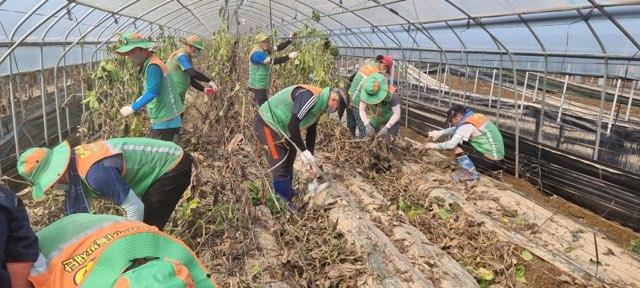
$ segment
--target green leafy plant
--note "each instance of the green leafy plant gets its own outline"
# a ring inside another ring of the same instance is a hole
[[[525,277],[525,267],[521,265],[517,265],[515,268],[515,280],[518,282],[522,283],[527,284],[527,281]]]

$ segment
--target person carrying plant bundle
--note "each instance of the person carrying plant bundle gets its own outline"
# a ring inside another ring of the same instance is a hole
[[[455,105],[447,111],[447,123],[450,123],[452,127],[445,129],[432,131],[428,133],[428,137],[432,140],[436,140],[441,137],[447,135],[453,135],[449,141],[438,143],[428,143],[424,144],[424,149],[454,150],[458,163],[462,170],[452,177],[455,182],[464,181],[471,181],[479,178],[479,174],[470,158],[464,151],[460,145],[464,142],[469,142],[474,149],[482,154],[487,158],[491,160],[498,161],[504,159],[504,148],[503,139],[499,130],[495,124],[491,122],[489,118],[482,114],[475,112],[471,109],[461,105]]]
[[[350,84],[349,89],[350,104],[346,110],[347,126],[352,135],[355,136],[356,126],[359,132],[358,134],[359,138],[363,138],[367,135],[366,126],[360,116],[359,108],[360,104],[360,96],[367,79],[371,76],[377,73],[383,75],[388,82],[393,64],[393,60],[391,56],[377,55],[375,64],[369,64],[365,65],[352,75],[349,80]],[[369,133],[375,133],[375,130],[370,130]],[[395,91],[395,87],[390,89]]]
[[[379,73],[374,73],[366,79],[360,92],[360,102],[358,108],[359,117],[363,123],[366,136],[373,136],[377,131],[377,137],[382,137],[389,139],[396,136],[399,132],[399,122],[401,115],[400,102],[399,97],[395,92],[395,87],[389,85],[385,77]]]
[[[295,207],[291,199],[298,194],[293,189],[293,167],[297,151],[301,151],[302,160],[309,168],[309,175],[313,178],[318,178],[321,172],[313,155],[315,146],[317,124],[322,114],[335,112],[339,107],[341,94],[346,93],[341,89],[328,87],[324,88],[308,85],[294,85],[280,91],[260,106],[259,111],[255,119],[253,131],[259,142],[265,149],[267,160],[273,179],[273,187],[277,195],[289,204],[290,209],[294,211]],[[306,129],[305,141],[302,140],[301,130]]]
[[[39,251],[38,240],[30,225],[28,215],[24,205],[20,198],[16,196],[14,192],[4,185],[0,185],[0,287],[26,288],[31,287],[28,280],[29,272],[33,264],[39,257]]]
[[[136,32],[132,32],[123,35],[122,39],[123,45],[114,52],[119,55],[128,57],[140,70],[141,76],[143,80],[145,89],[144,93],[135,102],[130,105],[123,106],[120,110],[121,115],[126,117],[141,109],[146,106],[151,123],[152,129],[152,137],[161,140],[178,142],[179,138],[180,130],[182,126],[181,114],[184,110],[184,105],[173,82],[172,77],[169,77],[169,68],[152,52],[153,43]]]
[[[176,288],[180,287],[213,288],[217,286],[205,267],[192,250],[181,241],[147,224],[113,215],[95,215],[83,213],[79,213],[66,216],[54,222],[37,233],[43,257],[36,262],[28,278],[35,287],[69,288],[80,287],[114,287],[118,288],[131,287],[155,287]]]
[[[176,90],[184,104],[186,92],[190,86],[199,91],[203,92],[208,96],[212,96],[217,93],[218,88],[210,78],[194,68],[192,58],[197,58],[201,55],[204,48],[204,43],[202,39],[196,35],[189,35],[186,39],[182,39],[183,47],[175,51],[169,56],[168,63],[169,72],[174,81],[173,83]],[[201,82],[207,82],[206,87],[199,83]]]
[[[289,53],[287,56],[273,58],[269,55],[274,52],[281,51],[290,45],[296,37],[295,33],[291,34],[289,39],[275,46],[271,47],[270,38],[266,33],[259,33],[255,38],[255,44],[250,54],[249,77],[248,86],[254,95],[254,104],[259,107],[267,100],[267,90],[270,84],[271,70],[271,65],[276,65],[284,63],[299,56],[297,51]]]
[[[192,169],[192,156],[178,145],[172,142],[146,138],[113,138],[88,144],[82,144],[72,149],[66,140],[52,149],[46,148],[30,148],[19,156],[17,165],[18,171],[33,186],[32,195],[34,199],[42,199],[46,191],[58,183],[59,190],[65,190],[65,210],[67,214],[78,212],[90,212],[86,197],[108,199],[125,210],[128,219],[140,220],[150,225],[163,229],[182,195],[190,184]]]

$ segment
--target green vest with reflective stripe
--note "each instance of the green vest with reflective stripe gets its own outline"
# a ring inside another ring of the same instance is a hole
[[[186,93],[190,86],[190,77],[187,72],[182,70],[182,68],[177,59],[179,56],[183,55],[190,56],[183,49],[179,49],[170,56],[168,61],[169,75],[173,81],[173,85],[176,92],[180,97],[183,103],[185,98]]]
[[[269,85],[269,81],[271,72],[269,65],[263,64],[255,64],[250,60],[249,71],[249,82],[248,84],[249,88],[258,89],[267,89]],[[261,50],[254,50],[250,53],[252,54]]]
[[[394,96],[392,93],[388,93],[386,98],[379,103],[374,105],[367,104],[367,111],[370,116],[370,123],[375,129],[380,129],[389,121],[393,114],[391,103]]]
[[[496,125],[492,122],[484,115],[480,113],[474,113],[462,120],[462,124],[466,123],[474,125],[482,134],[471,138],[468,141],[476,150],[492,160],[500,160],[504,158],[504,146],[503,139],[499,130]]]
[[[318,87],[302,85],[294,85],[282,90],[277,93],[259,107],[259,112],[263,120],[273,129],[280,134],[284,133],[286,136],[290,137],[288,129],[288,124],[292,116],[291,110],[293,106],[292,95],[293,90],[297,87],[304,87],[310,90],[317,97],[316,102],[312,108],[308,111],[299,124],[299,129],[304,129],[312,125],[317,122],[324,111],[326,110],[331,88],[329,87],[322,89]]]
[[[142,71],[142,76],[146,85],[146,76],[147,70],[150,64],[156,64],[163,70],[163,76],[160,94],[155,97],[146,107],[148,112],[151,123],[163,122],[174,118],[180,115],[184,110],[183,102],[175,89],[172,77],[169,76],[169,72],[167,67],[156,55],[152,55],[144,64]]]
[[[183,150],[180,146],[172,142],[146,138],[113,138],[95,144],[106,144],[112,149],[110,154],[104,153],[97,158],[104,158],[118,154],[123,154],[124,172],[123,177],[137,196],[142,197],[153,183],[159,178],[175,167],[182,158]],[[91,197],[100,197],[100,194],[91,189],[84,178],[83,181],[85,194]],[[76,146],[76,153],[81,153]]]

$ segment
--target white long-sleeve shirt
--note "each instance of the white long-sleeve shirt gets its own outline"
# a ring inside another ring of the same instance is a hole
[[[396,123],[400,120],[401,114],[401,110],[400,103],[398,95],[393,95],[391,100],[392,110],[393,114],[389,120],[384,126],[390,128]],[[364,124],[366,126],[370,124],[370,119],[366,113],[366,109],[367,105],[364,101],[361,101],[359,105],[359,113],[360,117]]]

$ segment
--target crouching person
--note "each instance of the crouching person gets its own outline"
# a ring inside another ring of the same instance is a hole
[[[94,288],[105,287],[162,287],[171,288],[183,287],[212,288],[217,286],[208,274],[207,270],[195,254],[181,241],[159,230],[154,226],[112,215],[95,215],[83,213],[79,213],[66,216],[49,225],[37,233],[42,256],[33,266],[29,278],[35,287],[69,288],[78,287],[90,287]]]
[[[144,138],[114,138],[87,144],[82,144],[72,149],[66,140],[52,149],[40,147],[30,149],[21,154],[18,160],[18,172],[33,185],[32,194],[34,199],[43,198],[46,191],[57,184],[60,189],[66,191],[65,208],[67,214],[79,212],[89,212],[85,197],[108,199],[125,210],[127,218],[142,221],[147,224],[163,229],[182,195],[190,184],[192,169],[192,156],[173,142]]]
[[[479,179],[479,174],[470,158],[463,150],[460,145],[464,142],[468,142],[474,149],[482,154],[487,158],[491,160],[498,161],[504,159],[504,148],[503,139],[496,125],[490,121],[488,117],[480,113],[477,113],[472,110],[461,105],[454,105],[447,113],[448,121],[451,125],[451,128],[429,132],[428,135],[431,140],[436,140],[442,136],[453,135],[449,141],[438,143],[425,143],[424,149],[454,150],[458,163],[462,169],[453,178],[454,182],[463,181],[469,181]]]

